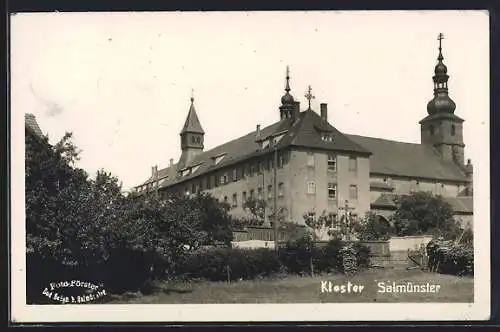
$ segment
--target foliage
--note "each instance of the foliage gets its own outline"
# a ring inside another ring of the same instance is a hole
[[[299,273],[307,271],[309,273],[313,273],[311,262],[313,258],[313,254],[315,250],[315,244],[313,235],[310,233],[306,233],[302,235],[302,236],[295,240],[290,240],[286,242],[284,248],[281,248],[279,252],[280,260],[286,269],[290,272],[295,273]]]
[[[388,240],[392,234],[393,230],[391,226],[387,221],[383,219],[371,212],[368,212],[365,216],[364,221],[361,225],[362,225],[358,231],[358,235],[360,240],[365,240],[369,241],[374,240]]]
[[[360,269],[368,268],[370,265],[370,255],[371,253],[370,248],[360,242],[355,242],[354,244],[353,242],[353,247],[356,253],[356,257],[359,270]]]
[[[471,245],[455,244],[450,241],[443,242],[432,240],[427,246],[427,253],[429,261],[429,268],[431,271],[448,274],[459,275],[473,275],[474,271],[474,251]]]
[[[232,220],[228,213],[230,208],[228,204],[223,202],[219,202],[217,199],[210,195],[205,193],[195,195],[192,199],[184,198],[189,204],[195,208],[198,208],[201,213],[201,229],[207,233],[207,236],[203,244],[207,245],[219,242],[229,245],[232,239]]]
[[[397,208],[393,218],[395,231],[398,236],[402,236],[428,234],[438,234],[447,238],[452,238],[457,236],[458,226],[453,217],[453,208],[439,196],[435,196],[429,193],[423,192],[417,192],[410,195],[399,196],[396,200]]]
[[[49,145],[47,138],[40,139],[26,130],[26,193],[26,215],[27,287],[29,301],[37,301],[42,290],[50,282],[59,280],[63,276],[102,283],[108,292],[119,292],[141,288],[154,278],[164,276],[166,272],[173,273],[176,264],[188,250],[194,250],[204,244],[218,242],[230,243],[232,235],[227,208],[208,196],[201,195],[193,198],[181,197],[172,197],[167,200],[159,200],[156,195],[129,197],[122,196],[120,185],[117,178],[102,170],[98,171],[94,179],[89,179],[84,171],[73,166],[78,158],[78,150],[71,141],[71,134],[66,134],[61,141],[53,146]]]
[[[264,248],[260,249],[242,249],[220,248],[210,248],[197,250],[185,256],[181,261],[176,272],[177,277],[189,279],[204,279],[212,281],[247,280],[271,275],[280,271],[280,264],[275,253],[272,251]]]
[[[243,207],[244,208],[248,210],[254,217],[258,222],[263,223],[264,221],[267,204],[265,200],[252,197],[250,197],[244,202]]]

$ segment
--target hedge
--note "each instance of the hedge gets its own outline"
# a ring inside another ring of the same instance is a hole
[[[284,248],[280,248],[278,255],[272,250],[266,248],[254,249],[242,249],[220,248],[200,249],[187,255],[177,264],[173,277],[183,279],[201,279],[215,281],[251,280],[256,278],[270,276],[282,272],[294,274],[327,273],[333,272],[352,273],[368,266],[369,258],[369,248],[359,243],[346,245],[338,241],[331,241],[323,247],[316,247],[313,243],[302,240],[287,243]]]
[[[427,246],[427,251],[429,262],[429,270],[445,274],[462,275],[474,275],[474,254],[473,247],[466,245],[459,245],[442,243],[431,241]]]

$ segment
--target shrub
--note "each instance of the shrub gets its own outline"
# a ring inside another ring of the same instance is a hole
[[[193,252],[185,256],[179,263],[175,272],[176,277],[188,279],[204,279],[212,281],[222,281],[233,280],[237,280],[242,279],[247,280],[271,275],[280,271],[280,263],[277,258],[275,252],[265,248],[253,249],[210,248],[212,249],[201,249]]]
[[[456,245],[448,243],[443,243],[432,241],[427,245],[427,250],[429,261],[429,267],[431,271],[435,271],[441,273],[457,275],[473,275],[474,265],[474,252],[472,247],[467,245]]]
[[[363,244],[359,242],[353,243],[353,247],[356,253],[356,256],[358,267],[362,269],[367,268],[370,266],[370,248]]]

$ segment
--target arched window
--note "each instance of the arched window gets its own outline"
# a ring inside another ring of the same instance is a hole
[[[433,125],[430,125],[429,128],[430,135],[433,136],[435,132],[435,129]]]
[[[199,143],[201,142],[201,139],[199,135],[196,139],[196,142]]]
[[[455,129],[456,131],[455,125],[451,125],[451,135],[454,136],[455,136]]]
[[[196,139],[195,136],[192,136],[191,139],[192,143],[193,143],[197,142],[194,140]]]

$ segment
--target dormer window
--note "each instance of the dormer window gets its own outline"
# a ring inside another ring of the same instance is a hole
[[[199,167],[200,169],[201,164],[199,165],[193,166],[192,170],[191,168],[191,173],[193,173],[197,171],[198,169]]]
[[[212,159],[214,160],[214,164],[216,165],[222,161],[222,159],[226,156],[225,152],[224,154],[221,154],[213,157]]]

